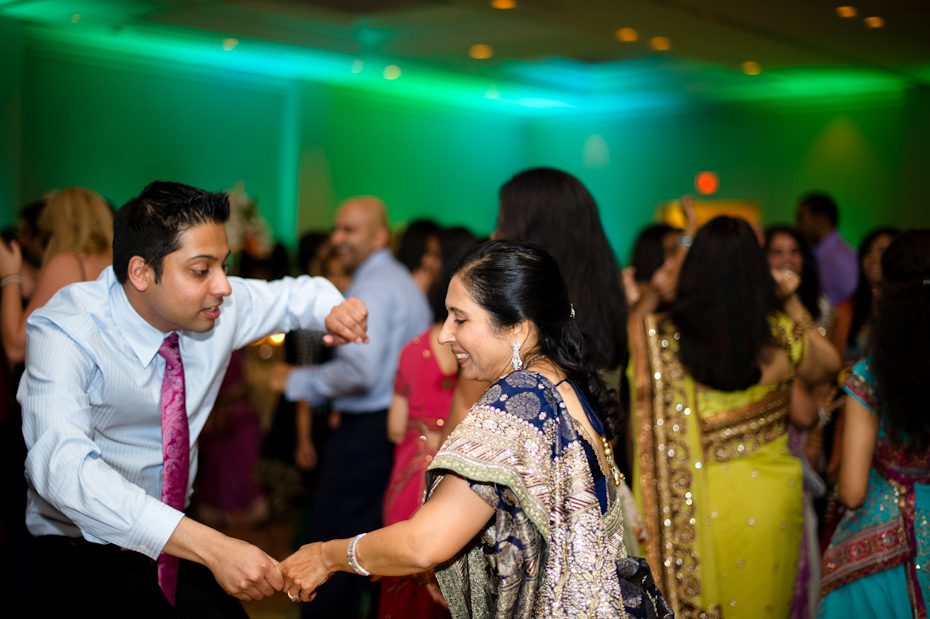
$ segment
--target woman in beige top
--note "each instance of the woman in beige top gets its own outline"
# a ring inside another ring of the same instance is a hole
[[[80,187],[70,187],[49,194],[38,223],[40,232],[48,239],[38,280],[25,308],[21,285],[22,254],[18,243],[0,243],[0,287],[3,296],[0,305],[0,331],[9,364],[21,363],[25,356],[26,334],[26,321],[33,311],[47,303],[58,290],[71,283],[95,279],[112,262],[113,210],[103,197],[92,190]]]

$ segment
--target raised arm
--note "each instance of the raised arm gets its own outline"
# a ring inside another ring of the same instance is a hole
[[[19,246],[15,242],[9,245],[0,241],[0,272],[3,276],[3,295],[0,315],[3,343],[8,360],[12,363],[20,363],[25,359],[26,337],[26,321],[35,310],[45,305],[57,291],[65,286],[83,280],[74,254],[69,253],[59,254],[50,259],[41,272],[27,306],[23,308],[23,301],[20,275],[22,262]]]

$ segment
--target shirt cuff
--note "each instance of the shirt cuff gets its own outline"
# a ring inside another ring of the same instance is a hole
[[[155,499],[147,502],[136,528],[130,538],[126,548],[143,554],[153,559],[157,559],[164,547],[185,514]]]

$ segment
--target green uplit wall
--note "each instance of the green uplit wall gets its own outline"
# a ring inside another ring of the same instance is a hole
[[[582,177],[599,201],[609,235],[625,260],[638,228],[652,220],[657,205],[687,193],[695,194],[694,177],[701,170],[717,172],[721,185],[713,198],[751,201],[759,205],[764,224],[793,222],[796,199],[807,190],[818,189],[833,193],[841,209],[840,231],[854,246],[875,225],[930,226],[930,210],[920,202],[930,189],[925,163],[930,155],[930,97],[917,89],[899,97],[773,105],[751,104],[694,110],[654,117],[573,119],[537,121],[533,134],[530,160],[564,168]]]
[[[386,201],[394,224],[401,225],[419,216],[430,216],[444,224],[464,224],[479,233],[489,234],[496,219],[496,190],[523,161],[526,136],[523,122],[510,116],[499,116],[456,108],[443,108],[415,101],[333,87],[308,86],[304,87],[301,98],[300,209],[297,225],[302,230],[329,226],[335,206],[342,200],[354,194],[376,194]]]
[[[285,225],[280,175],[292,162],[280,148],[287,128],[281,120],[288,85],[230,75],[220,76],[190,69],[160,70],[149,65],[76,56],[71,58],[27,51],[24,90],[23,199],[35,198],[48,189],[72,185],[91,186],[119,206],[137,193],[150,181],[160,179],[185,182],[216,190],[229,188],[240,179],[261,203],[270,205],[267,217],[277,229]]]
[[[526,110],[473,96],[474,84],[420,80],[415,87],[404,87],[404,79],[355,88],[342,78],[332,83],[258,69],[260,62],[235,71],[198,55],[130,53],[32,35],[17,22],[0,19],[0,105],[0,224],[11,222],[19,206],[52,188],[75,184],[90,186],[120,205],[153,179],[173,179],[220,191],[242,181],[279,238],[292,248],[301,231],[328,226],[338,202],[354,194],[377,194],[387,201],[395,226],[425,215],[447,224],[466,224],[479,234],[488,234],[495,222],[497,187],[516,172],[533,164],[561,167],[581,177],[598,200],[608,234],[624,262],[637,230],[650,221],[657,205],[693,190],[694,173],[711,169],[720,175],[719,198],[752,200],[761,206],[764,222],[791,221],[797,195],[816,187],[835,193],[842,210],[841,232],[854,244],[875,224],[930,225],[925,196],[930,195],[930,175],[924,171],[930,155],[930,101],[926,89],[818,99],[808,89],[782,97],[778,103],[743,102],[700,107],[691,103],[624,109],[621,100],[609,114],[604,108],[540,111],[537,99],[525,98]]]
[[[0,19],[0,227],[9,224],[21,199],[20,178],[22,170],[20,153],[22,116],[23,28],[19,23],[11,20]]]

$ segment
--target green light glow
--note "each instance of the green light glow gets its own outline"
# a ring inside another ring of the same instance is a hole
[[[199,65],[219,70],[261,75],[288,80],[301,80],[324,83],[455,106],[487,109],[519,115],[536,115],[578,109],[581,103],[578,97],[569,97],[555,90],[507,84],[498,85],[482,79],[456,75],[377,56],[355,57],[243,40],[231,51],[224,51],[221,38],[127,29],[115,30],[80,23],[69,28],[32,26],[29,32],[33,40],[60,49],[76,48],[106,56],[125,55],[157,62]],[[398,79],[384,79],[384,68],[392,63],[401,66],[402,73]]]
[[[63,0],[41,0],[11,3],[0,0],[0,14],[28,21],[30,39],[65,51],[75,49],[106,55],[147,59],[154,63],[177,63],[288,80],[329,84],[456,107],[492,111],[514,116],[536,117],[671,111],[697,101],[724,102],[808,102],[818,99],[898,96],[907,85],[905,78],[865,69],[845,70],[831,69],[767,71],[750,77],[735,68],[707,66],[667,57],[589,65],[554,58],[540,63],[504,62],[494,75],[482,77],[458,74],[410,61],[371,55],[358,57],[246,39],[229,51],[223,49],[224,34],[181,29],[169,26],[114,27],[109,24],[124,23],[153,8],[148,3],[88,1],[76,4]],[[385,66],[398,65],[402,73],[395,79],[385,79]],[[387,36],[382,30],[363,31],[363,36],[380,40]],[[930,66],[915,68],[914,76],[930,75]],[[74,6],[80,6],[81,20],[72,21]]]

